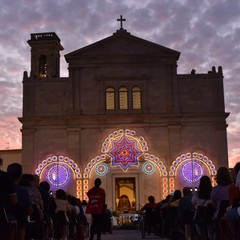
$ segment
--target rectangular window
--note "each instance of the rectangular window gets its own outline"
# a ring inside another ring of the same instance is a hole
[[[119,107],[121,110],[128,109],[128,98],[127,91],[122,91],[120,92],[119,93]]]
[[[133,101],[133,109],[141,109],[141,99],[140,92],[135,92],[131,93],[134,95],[132,95]]]
[[[134,87],[132,90],[132,108],[135,109],[140,109],[142,108],[141,103],[141,89],[138,87]]]
[[[115,97],[114,90],[113,88],[109,88],[108,90],[107,88],[106,95],[106,109],[109,110],[114,110],[115,108]]]

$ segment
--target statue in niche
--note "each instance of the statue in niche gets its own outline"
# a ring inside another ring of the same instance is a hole
[[[119,211],[122,212],[129,212],[129,211],[131,208],[131,204],[127,195],[121,195],[119,199],[118,208]]]

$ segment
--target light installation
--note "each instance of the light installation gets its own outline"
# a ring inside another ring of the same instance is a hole
[[[104,176],[108,171],[108,166],[104,163],[100,163],[102,164],[98,164],[96,167],[96,173],[100,176]]]
[[[145,162],[142,167],[142,168],[145,173],[149,175],[153,173],[155,170],[154,164],[150,162]]]
[[[131,140],[135,140],[137,145],[137,147],[140,151],[145,152],[149,151],[148,150],[148,147],[146,142],[142,136],[138,136],[138,134],[133,130],[125,129],[121,129],[117,131],[115,131],[112,133],[107,137],[102,145],[102,150],[100,151],[104,154],[107,154],[108,152],[112,147],[112,142],[115,141],[119,140],[124,136]]]
[[[119,130],[114,132],[109,135],[105,140],[102,146],[102,153],[106,154],[106,157],[110,157],[111,161],[111,165],[114,167],[116,166],[120,166],[124,172],[128,170],[130,166],[138,166],[139,164],[139,159],[148,149],[147,144],[143,137],[137,135],[135,131],[127,129],[124,130],[122,129]]]
[[[183,164],[181,172],[184,180],[186,180],[188,182],[195,182],[199,180],[203,175],[203,168],[198,162],[192,161],[187,161],[187,162]]]
[[[105,140],[102,145],[101,154],[90,160],[83,172],[83,191],[83,199],[87,199],[87,194],[89,181],[88,180],[93,169],[95,168],[95,172],[100,176],[107,173],[109,166],[118,167],[120,166],[123,171],[127,171],[131,167],[142,166],[142,169],[145,174],[151,174],[155,171],[156,167],[159,171],[159,174],[162,178],[162,183],[163,199],[168,195],[168,173],[166,168],[162,161],[157,157],[152,154],[148,154],[148,147],[146,142],[143,137],[133,130],[125,129],[120,129],[120,130],[112,132]],[[130,157],[135,158],[134,161]]]
[[[199,181],[202,175],[209,175],[212,181],[212,184],[215,185],[215,180],[214,178],[217,172],[215,166],[211,160],[206,156],[200,153],[194,152],[193,153],[189,152],[187,153],[182,155],[176,158],[176,159],[172,164],[170,168],[169,175],[169,192],[173,191],[175,187],[175,178],[178,172],[182,178],[182,180],[189,183],[198,184]]]
[[[96,158],[91,159],[91,161],[89,162],[84,170],[83,177],[84,178],[86,179],[90,177],[89,176],[93,167],[97,164],[98,164],[106,160],[106,155],[103,154],[99,156],[94,157]]]
[[[116,166],[118,165],[125,171],[130,167],[128,166],[134,165],[138,166],[138,158],[142,153],[142,152],[137,146],[136,141],[128,139],[126,136],[124,136],[120,139],[112,142],[112,147],[109,151],[108,153],[112,158],[112,166]]]
[[[161,176],[162,176],[162,196],[164,200],[167,197],[168,193],[168,187],[169,187],[167,175],[168,175],[167,170],[165,166],[161,160],[157,157],[152,154],[146,153],[144,155],[144,159],[147,161],[151,162],[157,165]]]
[[[67,166],[55,164],[52,166],[51,166],[47,172],[47,177],[48,181],[51,185],[59,187],[64,185],[69,179],[70,177],[69,172],[69,168],[68,170]]]
[[[56,190],[60,187],[66,189],[69,183],[73,180],[77,180],[77,190],[76,194],[78,198],[79,197],[82,198],[82,194],[81,181],[81,175],[80,170],[78,166],[73,160],[63,156],[58,156],[54,155],[47,158],[42,161],[38,166],[35,171],[36,174],[39,175],[41,180],[43,180],[43,179],[48,181],[50,185],[52,190]]]

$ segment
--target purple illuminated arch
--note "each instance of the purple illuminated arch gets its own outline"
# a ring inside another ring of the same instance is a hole
[[[60,187],[63,188],[67,188],[68,185],[72,179],[80,179],[81,175],[80,170],[78,166],[73,160],[63,156],[55,156],[57,155],[46,158],[42,161],[38,166],[35,171],[36,174],[39,175],[41,180],[45,180],[48,181],[51,187],[51,190],[55,190],[54,191]]]
[[[169,183],[170,181],[169,188],[169,192],[170,192],[175,189],[175,180],[179,181],[179,180],[189,184],[189,186],[198,186],[200,178],[204,175],[208,175],[211,179],[213,186],[215,183],[215,176],[217,171],[216,170],[215,166],[212,161],[206,156],[201,153],[195,152],[188,152],[184,154],[182,154],[178,157],[176,159],[172,164],[170,167],[169,176]]]

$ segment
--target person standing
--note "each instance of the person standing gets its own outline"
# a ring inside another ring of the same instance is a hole
[[[14,237],[11,231],[9,231],[9,221],[8,216],[9,208],[17,203],[17,197],[13,182],[9,175],[5,172],[0,170],[0,219],[0,233],[1,239],[13,239]]]
[[[198,191],[195,192],[192,197],[192,202],[194,209],[195,207],[194,223],[197,233],[199,236],[199,238],[203,240],[208,239],[213,239],[213,217],[214,209],[211,198],[212,186],[211,179],[206,175],[205,175],[200,178],[200,181]],[[199,215],[197,214],[200,210],[197,209],[200,208],[205,209],[203,214],[205,218],[200,220],[198,218]]]
[[[192,238],[192,225],[194,210],[192,203],[192,196],[193,196],[192,192],[192,188],[188,187],[184,187],[182,193],[183,191],[183,197],[180,199],[178,209],[178,215],[180,222],[183,226],[184,227],[184,231],[185,239],[187,240],[191,240]]]
[[[8,164],[7,171],[8,173],[12,179],[14,183],[17,196],[17,203],[11,207],[11,212],[17,221],[17,239],[19,240],[23,240],[25,239],[27,223],[28,223],[28,217],[32,214],[33,210],[32,207],[32,203],[28,192],[24,187],[20,186],[20,183],[22,175],[22,167],[23,166],[18,163],[13,163],[9,165]]]
[[[220,167],[217,172],[216,179],[217,185],[213,187],[211,194],[211,197],[213,204],[216,208],[214,215],[215,234],[215,238],[216,240],[220,239],[220,231],[223,226],[222,223],[222,218],[225,214],[226,210],[229,205],[229,194],[230,188],[232,184],[232,177],[228,168],[224,167]],[[221,223],[221,227],[220,229],[220,225]]]
[[[159,206],[155,201],[155,200],[154,196],[149,196],[148,199],[148,203],[145,204],[141,209],[141,211],[145,211],[145,227],[148,234],[149,235],[150,235],[152,231],[156,231],[156,227],[159,222],[160,218],[160,213]]]
[[[104,189],[100,187],[101,183],[101,179],[97,178],[96,178],[94,184],[96,185],[88,191],[87,195],[89,199],[86,210],[86,213],[88,213],[92,215],[92,223],[90,229],[90,240],[94,240],[94,234],[96,231],[97,235],[97,240],[101,240],[101,237],[102,225],[104,217],[105,201],[105,197],[106,197]]]
[[[69,212],[70,206],[67,200],[67,196],[66,192],[62,189],[58,189],[56,192],[56,196],[55,200],[56,206],[56,215],[54,221],[55,230],[54,228],[55,236],[58,239],[64,240],[67,239],[69,219],[67,215],[68,210]]]

